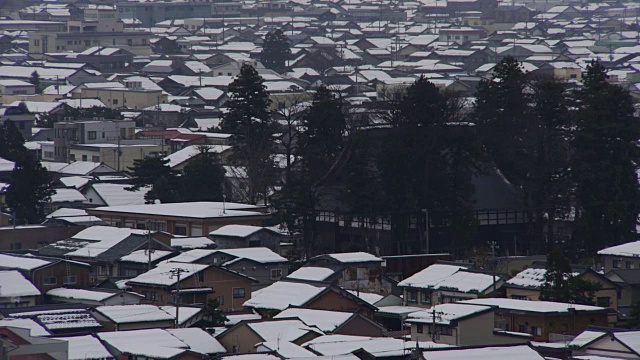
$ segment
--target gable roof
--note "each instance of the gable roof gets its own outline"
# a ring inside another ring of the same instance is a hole
[[[343,325],[356,314],[348,312],[346,312],[300,308],[297,308],[287,308],[272,318],[277,319],[296,318],[310,326],[314,326],[326,333],[329,333],[334,331]]]
[[[398,283],[398,286],[435,289],[445,289],[454,290],[462,292],[482,292],[493,285],[493,275],[477,272],[469,271],[466,266],[460,265],[438,264],[434,264]]]
[[[640,257],[640,240],[636,241],[614,246],[603,249],[597,252],[598,255],[608,255],[630,257]]]
[[[0,271],[0,297],[4,298],[8,298],[26,296],[37,296],[42,293],[27,279],[17,270],[9,270],[7,271]]]

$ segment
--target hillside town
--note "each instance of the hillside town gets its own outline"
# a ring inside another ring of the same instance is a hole
[[[232,0],[0,0],[0,360],[361,360],[560,359],[599,360],[640,359],[640,2],[601,0]]]

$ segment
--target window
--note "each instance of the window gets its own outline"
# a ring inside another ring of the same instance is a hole
[[[127,44],[128,46],[132,46],[133,44],[133,40],[131,39],[127,39]]]
[[[118,105],[118,99],[112,99],[112,103],[115,105]]]
[[[408,291],[407,292],[407,301],[410,302],[414,303],[417,301],[416,298],[417,295],[415,290],[410,290]]]
[[[597,300],[597,306],[604,307],[609,307],[611,303],[611,298],[609,297],[598,297]]]
[[[634,269],[635,267],[635,263],[632,261],[626,261],[625,265],[626,269]]]
[[[76,276],[77,275],[72,275],[68,276],[65,276],[63,282],[63,284],[67,285],[68,284],[76,284],[77,279]]]
[[[174,234],[177,235],[187,235],[187,229],[186,224],[177,224],[175,225]]]
[[[92,162],[96,162],[96,163],[100,162],[100,157],[98,156],[94,156],[96,155],[92,156]]]
[[[82,161],[87,161],[88,160],[88,156],[86,155],[82,155]]]
[[[417,333],[423,333],[424,331],[423,324],[417,324]]]
[[[524,333],[528,333],[529,332],[528,325],[524,324],[525,325],[519,325],[518,328],[518,332]]]
[[[421,303],[424,304],[431,304],[431,297],[429,292],[425,291],[421,291]]]
[[[125,272],[125,276],[128,277],[136,277],[138,274],[136,270],[132,269],[126,269]]]
[[[220,295],[222,296],[218,296],[217,298],[219,305],[224,305],[224,296]]]
[[[99,276],[107,275],[106,267],[102,265],[98,265],[97,268],[97,272]]]
[[[245,288],[233,288],[232,293],[233,291],[233,297],[236,298],[245,298],[246,294],[245,293]]]
[[[527,296],[519,295],[512,295],[511,297],[512,299],[523,300],[528,300]]]
[[[155,301],[157,298],[157,292],[153,291],[145,291],[144,293],[145,299],[152,301]]]
[[[532,326],[531,329],[531,334],[535,336],[540,336],[542,335],[540,327]]]
[[[271,269],[271,280],[279,280],[282,276],[282,269],[278,268],[279,269]]]
[[[97,137],[97,135],[96,131],[89,131],[88,134],[88,139],[91,140],[95,140]]]
[[[612,264],[613,268],[621,268],[621,260],[613,260]]]
[[[43,280],[43,284],[46,285],[56,285],[57,283],[57,278],[55,277],[44,277]]]

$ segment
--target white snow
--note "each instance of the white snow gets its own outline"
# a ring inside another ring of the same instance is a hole
[[[534,312],[546,313],[557,312],[567,312],[571,309],[575,309],[577,311],[606,311],[606,309],[602,307],[565,303],[546,301],[534,301],[499,298],[481,298],[479,299],[475,299],[460,301],[459,303],[493,306],[497,306],[501,309],[506,309],[510,310]]]
[[[15,163],[11,161],[7,160],[3,158],[0,158],[0,171],[3,172],[9,172],[13,171],[14,167],[15,167]]]
[[[69,347],[68,360],[105,360],[114,359],[114,357],[102,344],[99,340],[91,335],[83,335],[85,336],[63,337],[54,338],[54,339],[67,341]]]
[[[92,185],[92,187],[98,195],[104,202],[108,206],[139,205],[146,204],[145,196],[147,192],[152,188],[148,187],[143,187],[135,191],[129,191],[124,189],[132,186],[127,184],[98,183]]]
[[[281,356],[286,359],[297,358],[304,358],[315,357],[314,353],[300,346],[290,342],[280,341],[270,341],[261,343],[257,346],[258,352],[267,352],[271,351],[275,352]]]
[[[261,216],[265,214],[254,211],[243,211],[256,208],[256,206],[236,203],[225,203],[226,212],[223,212],[223,206],[222,202],[184,202],[182,203],[150,204],[140,205],[100,207],[93,209],[97,211],[107,211],[113,213],[125,213],[144,214],[160,216],[177,216],[181,217],[202,219],[207,218],[236,217],[253,216]],[[244,209],[240,211],[234,209]]]
[[[198,307],[180,306],[178,314],[178,324],[180,325],[192,318],[194,316],[203,311],[202,308]],[[168,305],[166,306],[161,306],[160,308],[167,313],[175,318],[176,309],[175,306]]]
[[[236,315],[230,314],[231,315],[226,315],[227,321],[225,321],[225,325],[227,326],[231,326],[236,324],[240,322],[240,321],[251,320],[259,320],[262,318],[259,314],[253,313],[249,314],[240,314]]]
[[[248,259],[260,263],[286,263],[288,259],[286,259],[267,248],[263,247],[254,247],[252,248],[243,248],[219,250],[205,249],[195,249],[187,251],[169,260],[172,262],[176,262],[193,263],[205,257],[218,253],[223,253],[235,258],[222,264],[223,267],[242,259]]]
[[[363,252],[352,252],[348,253],[336,253],[317,256],[320,257],[327,256],[332,258],[342,263],[348,263],[371,262],[382,262],[383,260],[371,254]]]
[[[507,284],[524,287],[535,288],[540,288],[545,282],[546,269],[542,268],[528,268],[515,275],[513,278],[509,279],[506,283]],[[570,276],[576,276],[580,275],[580,272],[575,272]]]
[[[5,254],[0,254],[0,268],[13,269],[28,270],[32,270],[46,265],[51,264],[51,261],[24,256],[17,256]]]
[[[287,276],[287,278],[302,280],[315,281],[321,281],[325,280],[329,277],[335,273],[335,271],[329,268],[317,267],[307,266],[309,267],[302,267],[296,270],[292,273]]]
[[[88,300],[92,301],[101,302],[117,294],[109,292],[97,291],[84,289],[80,289],[66,288],[62,287],[49,290],[46,294],[50,296],[54,296],[63,298],[72,299]]]
[[[177,329],[166,329],[167,332],[180,340],[188,346],[190,350],[202,354],[206,354],[225,353],[226,351],[224,347],[213,337],[203,330],[199,328],[181,328]]]
[[[361,292],[353,290],[346,290],[351,293],[355,296],[372,305],[373,305],[384,298],[386,296],[374,293]]]
[[[50,201],[51,203],[74,202],[82,202],[87,200],[77,189],[71,189],[59,188],[55,189],[56,193],[52,195]]]
[[[631,257],[640,257],[640,241],[636,241],[627,243],[615,246],[606,248],[602,250],[598,251],[598,255],[609,255]]]
[[[411,323],[424,323],[433,324],[433,311],[435,310],[436,314],[435,323],[440,324],[449,325],[454,320],[492,309],[488,306],[461,304],[450,303],[448,304],[444,304],[436,305],[427,310],[425,309],[417,312],[413,312],[409,314],[406,322]]]
[[[200,154],[200,145],[191,145],[184,148],[165,157],[164,159],[169,161],[167,165],[172,168],[182,164],[187,161],[196,156]],[[224,145],[206,145],[209,154],[219,154],[230,149],[232,146]]]
[[[602,331],[592,330],[585,330],[573,339],[567,346],[572,347],[580,348],[595,340],[596,340],[606,335],[606,332]]]
[[[68,256],[79,257],[94,258],[110,249],[133,234],[140,235],[147,235],[147,230],[140,230],[124,228],[119,228],[107,226],[93,226],[79,232],[71,238],[73,239],[84,240],[88,240],[87,244],[67,254]]]
[[[546,359],[527,345],[517,345],[515,346],[491,347],[464,349],[452,349],[444,351],[429,351],[423,352],[424,358],[431,360],[454,360],[465,359],[484,360],[507,359],[530,360],[542,360]]]
[[[246,225],[226,225],[209,233],[210,236],[220,236],[239,237],[244,238],[253,234],[256,232],[264,229],[263,227]]]
[[[120,352],[151,358],[167,359],[172,358],[188,350],[188,346],[184,342],[162,329],[149,329],[145,330],[122,331],[112,332],[104,332],[96,334],[100,339]]]
[[[302,283],[296,283],[283,281],[279,281],[265,288],[252,292],[252,297],[242,305],[246,307],[283,310],[291,305],[296,306],[301,306],[325,290],[325,287],[315,286]]]
[[[149,254],[148,249],[144,249],[140,250],[136,250],[131,253],[120,258],[120,261],[139,263],[147,264],[149,259]],[[153,262],[157,260],[167,256],[172,253],[172,251],[162,250],[153,250],[151,253],[151,261]]]
[[[157,306],[151,305],[114,305],[110,306],[99,306],[95,310],[111,320],[115,323],[124,323],[147,322],[174,320],[174,316],[169,314]]]
[[[462,292],[482,292],[493,285],[493,275],[468,271],[465,267],[454,265],[438,264],[434,264],[402,281],[397,285],[419,288],[442,289],[452,290]]]
[[[36,319],[50,330],[63,329],[81,329],[92,328],[97,329],[101,327],[101,324],[89,313],[85,311],[70,311],[63,313],[50,313],[38,315]]]
[[[5,318],[0,320],[0,327],[14,327],[26,329],[30,330],[30,336],[47,336],[51,335],[46,329],[35,321],[31,319],[25,318]]]
[[[0,271],[0,298],[9,298],[25,296],[37,296],[42,293],[27,279],[17,270],[10,270],[8,271]]]
[[[362,349],[378,357],[410,355],[415,347],[415,342],[408,342],[402,339],[388,338],[355,336],[345,335],[326,335],[314,339],[303,344],[303,347],[310,349],[322,355],[329,356],[349,354],[358,349]],[[431,342],[419,342],[420,348],[426,348],[451,347],[448,345],[438,344]],[[430,359],[430,357],[425,358]]]
[[[334,331],[337,328],[342,325],[354,315],[353,313],[324,310],[322,310],[299,308],[288,308],[273,317],[275,319],[295,318],[299,319],[308,325],[317,327],[325,333]]]
[[[175,268],[181,268],[186,270],[189,272],[182,275],[181,280],[193,275],[209,267],[211,265],[201,264],[193,264],[174,262],[161,262],[157,267],[152,269],[149,271],[129,280],[128,283],[152,284],[155,285],[172,286],[177,283],[177,277],[172,275],[170,271]]]
[[[176,237],[171,239],[171,247],[176,248],[189,249],[206,248],[215,244],[212,240],[206,237],[196,237],[182,238]]]
[[[268,321],[247,323],[247,326],[253,330],[257,334],[266,341],[271,341],[275,342],[280,341],[284,342],[286,341],[291,342],[296,340],[311,332],[321,334],[321,333],[318,329],[311,327],[299,320],[289,319],[291,320]]]

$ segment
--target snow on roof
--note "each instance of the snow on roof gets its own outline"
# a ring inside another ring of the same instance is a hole
[[[80,161],[76,161],[66,165],[58,171],[63,174],[76,175],[86,175],[102,165],[103,164],[98,162]]]
[[[136,250],[131,253],[120,258],[120,261],[124,261],[138,263],[147,264],[149,259],[149,254],[147,249],[143,249],[141,250]],[[157,260],[165,257],[171,254],[173,251],[161,250],[153,250],[151,253],[151,261],[153,262]]]
[[[164,159],[169,161],[167,165],[172,168],[184,163],[194,157],[200,154],[200,146],[206,146],[209,154],[218,154],[223,152],[231,148],[231,146],[223,145],[191,145],[184,148],[165,157]]]
[[[463,266],[443,264],[434,264],[409,277],[398,283],[398,286],[405,286],[426,288],[427,287],[435,287],[437,284],[451,276],[461,269],[467,269]]]
[[[180,328],[176,329],[166,329],[167,332],[180,340],[188,346],[190,350],[202,354],[206,354],[225,353],[226,351],[224,347],[212,336],[205,331],[199,328]]]
[[[92,179],[91,177],[83,176],[70,176],[68,177],[62,177],[59,181],[65,185],[63,186],[72,187],[78,189],[89,183]]]
[[[382,262],[383,260],[371,254],[364,252],[352,252],[348,253],[337,253],[321,255],[316,258],[323,257],[329,257],[338,261],[342,263],[348,263],[371,262]]]
[[[161,321],[174,320],[175,316],[169,314],[157,306],[151,305],[113,305],[109,306],[100,306],[96,308],[96,311],[108,318],[117,324],[141,322],[146,322]]]
[[[296,270],[292,273],[287,276],[287,278],[293,279],[313,281],[321,281],[325,280],[329,277],[335,273],[335,271],[329,268],[319,267],[306,266],[300,268]]]
[[[301,306],[325,290],[325,287],[315,286],[307,284],[279,281],[269,286],[253,292],[250,299],[244,302],[243,306],[257,308],[284,310],[291,305],[296,306]]]
[[[262,318],[260,314],[254,313],[250,313],[252,314],[248,314],[226,315],[227,321],[225,321],[225,326],[231,326],[236,324],[241,321],[246,320],[259,320]]]
[[[82,209],[68,208],[60,208],[46,216],[49,218],[70,217],[81,216],[87,216],[87,215],[86,211]]]
[[[207,218],[230,217],[260,216],[265,214],[254,211],[245,211],[245,210],[257,208],[256,206],[236,203],[225,203],[226,210],[223,213],[223,206],[222,202],[185,202],[181,203],[151,204],[121,206],[99,207],[93,210],[103,211],[127,213],[146,214],[160,216],[175,216],[193,218]],[[243,211],[235,210],[233,209],[243,209]]]
[[[26,329],[30,330],[30,335],[38,337],[41,336],[47,336],[52,335],[44,327],[32,319],[26,318],[5,318],[0,320],[0,327],[14,327]]]
[[[546,301],[534,301],[499,298],[484,298],[480,299],[474,299],[462,301],[458,303],[497,306],[501,309],[546,313],[559,312],[567,312],[571,309],[575,309],[577,311],[606,311],[606,308],[594,306],[565,303]]]
[[[515,286],[531,288],[538,289],[543,285],[545,281],[546,269],[542,268],[528,268],[515,275],[515,276],[507,281],[506,284]],[[581,272],[573,272],[570,276],[579,276]]]
[[[15,162],[10,161],[3,158],[0,158],[0,171],[5,172],[12,172],[15,166]]]
[[[107,226],[93,226],[79,232],[70,239],[79,240],[88,240],[88,242],[76,250],[67,253],[68,256],[94,258],[109,250],[132,235],[147,235],[147,231],[134,229],[122,228],[118,228]]]
[[[326,335],[314,339],[303,344],[305,348],[311,349],[315,352],[321,355],[329,356],[349,354],[358,349],[362,349],[378,357],[395,356],[410,355],[415,347],[415,342],[408,342],[402,339],[358,336],[344,335]],[[448,345],[438,344],[431,342],[419,342],[420,348],[426,348],[451,347]],[[430,359],[430,356],[425,358]]]
[[[25,256],[18,256],[6,254],[0,254],[0,268],[25,270],[29,271],[46,265],[51,264],[51,261]]]
[[[434,305],[432,308],[410,313],[407,318],[406,322],[424,323],[433,324],[433,309],[437,312],[435,324],[449,325],[452,321],[488,310],[489,306],[474,305],[449,303],[447,304]]]
[[[112,332],[104,332],[96,334],[101,340],[117,350],[118,352],[147,357],[148,358],[154,358],[167,359],[172,358],[188,350],[188,345],[168,332],[162,329],[147,329],[143,330],[122,331]]]
[[[97,183],[92,185],[93,190],[97,193],[107,206],[139,205],[146,204],[145,195],[151,188],[152,187],[143,187],[135,191],[129,191],[125,189],[132,185],[125,184],[101,183]]]
[[[101,100],[97,99],[92,99],[88,98],[84,99],[72,99],[67,98],[58,100],[58,102],[64,103],[73,108],[89,109],[93,107],[107,107]]]
[[[82,336],[64,337],[54,338],[54,339],[67,341],[69,346],[68,353],[68,360],[107,360],[114,359],[114,357],[104,346],[98,339],[91,335],[86,335]]]
[[[450,359],[454,360],[465,359],[484,360],[507,359],[530,360],[544,360],[544,357],[527,345],[516,345],[514,346],[488,347],[464,349],[452,349],[444,351],[432,351],[424,352],[424,357],[430,360],[446,360]]]
[[[278,356],[272,354],[266,353],[249,353],[251,354],[233,355],[223,356],[222,359],[227,360],[280,360],[282,359]],[[358,359],[353,359],[356,360]]]
[[[299,320],[289,319],[291,320],[267,321],[246,323],[253,331],[266,341],[281,341],[292,342],[311,332],[322,334],[318,329],[311,327]]]
[[[385,297],[386,296],[374,293],[361,292],[353,290],[346,290],[349,292],[366,302],[372,305],[376,305],[374,304],[379,301]]]
[[[598,251],[598,255],[609,255],[631,257],[640,257],[640,240],[623,244],[606,248],[602,250]]]
[[[254,261],[260,263],[278,263],[287,262],[287,259],[274,252],[270,249],[265,247],[254,247],[250,248],[240,248],[232,249],[214,250],[214,252],[221,252],[235,257],[239,260],[242,259],[246,259]],[[224,267],[238,260],[232,260],[223,264]]]
[[[186,270],[189,272],[181,276],[183,280],[209,267],[210,265],[167,262],[163,262],[156,267],[128,281],[130,283],[135,283],[156,285],[171,286],[175,285],[177,282],[177,277],[173,276],[170,271],[175,268],[181,268]]]
[[[70,329],[84,329],[91,328],[95,329],[103,327],[91,314],[84,310],[73,309],[73,310],[62,312],[52,312],[41,314],[36,316],[37,320],[49,330]]]
[[[298,318],[307,325],[314,326],[326,333],[331,332],[343,324],[354,315],[353,313],[323,310],[299,308],[288,308],[276,315],[274,319],[294,318]]]
[[[205,100],[217,100],[221,98],[225,93],[225,92],[214,87],[202,87],[204,88],[199,88],[194,90],[194,92]]]
[[[291,342],[273,341],[267,341],[259,344],[258,348],[260,349],[261,347],[278,354],[286,359],[299,358],[315,358],[316,356],[314,353],[298,345]]]
[[[613,336],[637,354],[640,349],[640,331],[616,331]]]
[[[606,331],[589,330],[585,330],[574,338],[568,345],[568,347],[580,348],[606,335]]]
[[[189,237],[187,238],[172,238],[170,246],[174,248],[191,249],[206,248],[215,244],[212,240],[206,237]]]
[[[203,308],[199,307],[181,306],[178,313],[178,323],[183,324],[194,316],[203,311]],[[160,307],[162,310],[175,317],[176,310],[175,306],[166,305]]]
[[[244,238],[255,233],[256,232],[264,229],[263,227],[247,225],[226,225],[209,233],[210,236],[219,236],[240,237]]]
[[[9,270],[7,271],[0,271],[0,298],[9,298],[25,296],[37,296],[42,293],[27,279],[17,270]]]
[[[56,288],[48,291],[46,294],[50,296],[62,297],[63,298],[72,299],[87,300],[99,302],[103,301],[118,294],[112,292],[108,292],[93,290],[82,289],[64,288]]]
[[[377,312],[381,314],[407,315],[417,311],[422,311],[425,309],[423,308],[409,306],[395,305],[394,305],[392,306],[379,306]]]
[[[54,190],[57,191],[51,197],[50,203],[76,202],[82,202],[87,200],[78,190],[74,189],[63,188],[59,188]]]

